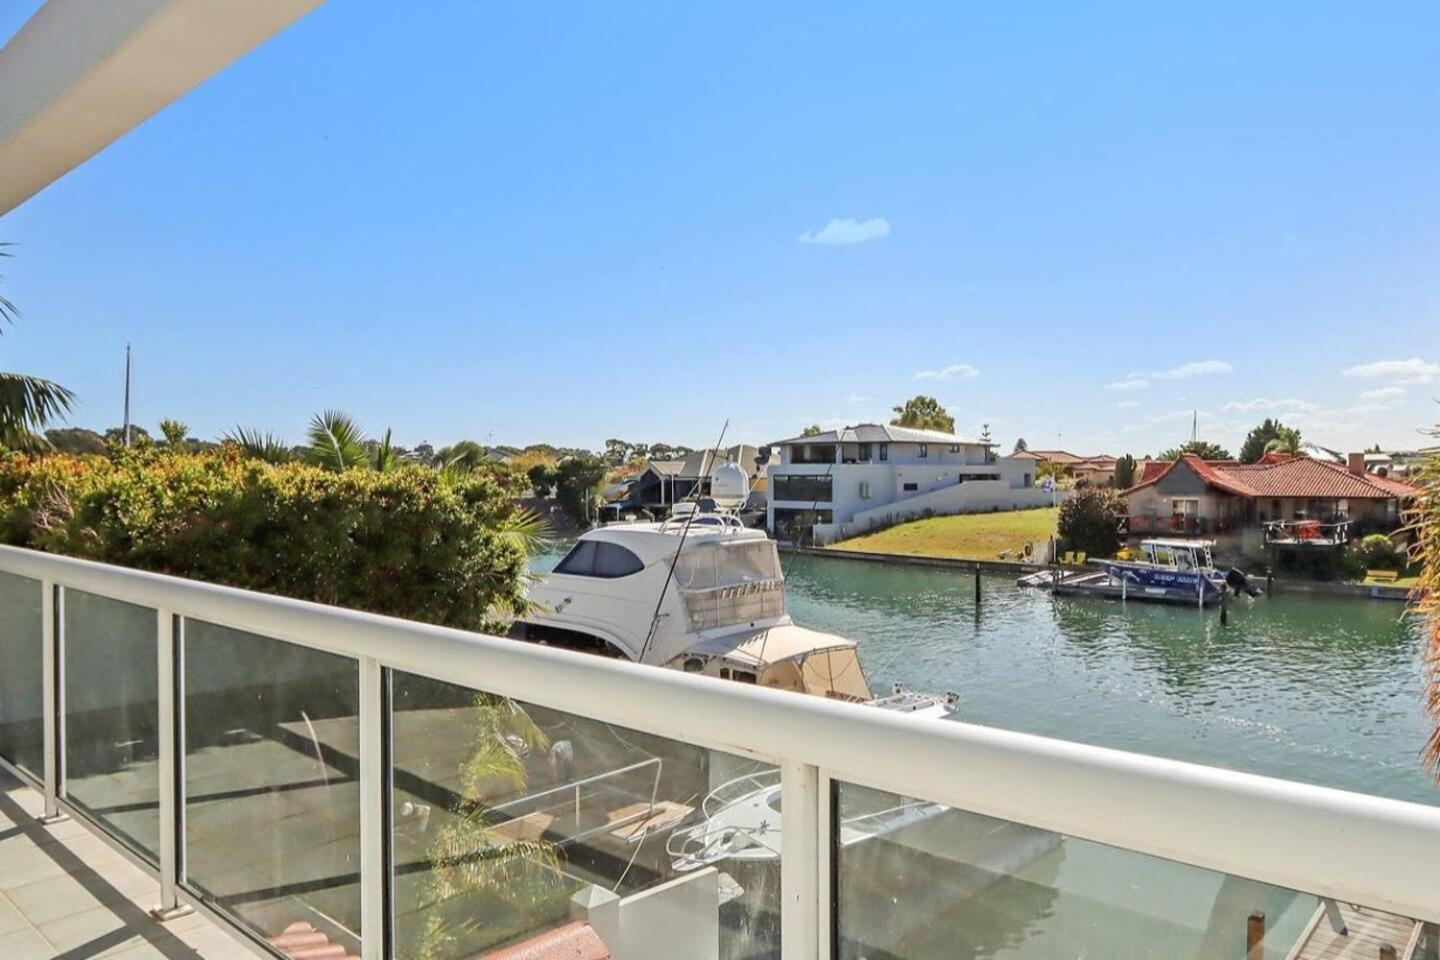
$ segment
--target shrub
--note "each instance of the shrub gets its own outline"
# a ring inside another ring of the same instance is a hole
[[[1364,536],[1357,545],[1353,545],[1351,549],[1356,553],[1358,561],[1367,569],[1382,569],[1397,570],[1403,567],[1403,554],[1401,550],[1390,537],[1384,534],[1377,533]]]
[[[1077,490],[1062,502],[1059,512],[1058,532],[1068,549],[1084,551],[1092,557],[1111,557],[1120,545],[1119,527],[1126,514],[1125,502],[1112,488],[1089,486]]]
[[[308,600],[471,629],[519,605],[527,552],[518,538],[504,531],[516,518],[516,509],[495,477],[484,474],[459,475],[406,465],[388,473],[355,470],[336,473],[300,463],[271,464],[245,458],[234,449],[194,455],[154,449],[113,452],[109,457],[0,456],[0,542]]]

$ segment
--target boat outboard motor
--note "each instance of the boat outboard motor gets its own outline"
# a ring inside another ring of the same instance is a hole
[[[1231,567],[1225,576],[1225,582],[1231,589],[1237,593],[1243,592],[1251,597],[1258,597],[1262,592],[1250,583],[1248,576],[1237,567]]]

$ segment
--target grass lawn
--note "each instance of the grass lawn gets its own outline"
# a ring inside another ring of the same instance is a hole
[[[1058,511],[1054,508],[955,515],[910,521],[878,532],[862,535],[834,545],[828,549],[969,559],[996,560],[1004,549],[1016,555],[1026,542],[1045,540],[1055,533]]]

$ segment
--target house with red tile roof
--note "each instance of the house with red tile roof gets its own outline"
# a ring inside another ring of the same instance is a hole
[[[1304,456],[1269,454],[1256,464],[1244,464],[1234,461],[1207,461],[1188,454],[1176,461],[1147,463],[1136,484],[1121,494],[1126,498],[1131,534],[1166,533],[1216,533],[1279,522],[1332,524],[1347,521],[1387,531],[1399,526],[1401,509],[1420,492],[1417,487],[1366,471],[1363,454],[1351,454],[1344,465]]]

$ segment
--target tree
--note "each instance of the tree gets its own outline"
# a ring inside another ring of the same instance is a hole
[[[1294,455],[1300,453],[1302,442],[1301,434],[1298,429],[1289,427],[1279,426],[1274,437],[1266,443],[1266,453],[1277,453]]]
[[[560,462],[555,469],[555,498],[559,506],[576,522],[581,522],[588,518],[598,505],[599,494],[598,489],[607,472],[607,466],[603,460],[593,455],[571,456]]]
[[[45,437],[52,449],[59,453],[99,455],[106,452],[106,445],[103,437],[95,431],[83,428],[56,428],[45,431]]]
[[[167,418],[160,421],[159,428],[165,439],[166,444],[172,447],[184,445],[189,433],[189,425],[175,419]]]
[[[130,441],[133,446],[147,446],[153,444],[153,437],[142,427],[132,424],[130,428]],[[103,436],[106,442],[119,446],[123,446],[125,442],[125,428],[117,425],[106,430]]]
[[[1115,489],[1105,487],[1088,486],[1075,490],[1061,505],[1057,531],[1068,549],[1083,551],[1092,556],[1104,557],[1113,555],[1120,545],[1120,526],[1126,515],[1125,502]]]
[[[806,427],[802,430],[800,437],[806,437],[817,436],[823,432],[821,428],[817,423]]]
[[[1015,443],[1014,447],[1012,451],[1012,455],[1024,452],[1028,452],[1028,445],[1024,438],[1018,438]]]
[[[1268,444],[1277,437],[1279,430],[1283,429],[1283,425],[1277,420],[1266,418],[1261,424],[1250,430],[1241,446],[1239,456],[1240,461],[1244,463],[1257,463],[1267,451]]]
[[[1176,448],[1172,448],[1161,453],[1158,459],[1165,460],[1178,460],[1183,455],[1189,454],[1197,456],[1204,460],[1227,460],[1232,459],[1230,453],[1227,449],[1209,441],[1198,440],[1188,442]]]
[[[954,419],[933,396],[918,395],[893,409],[897,416],[890,421],[892,425],[922,429],[927,429],[950,433],[954,432]]]
[[[1119,490],[1123,490],[1133,486],[1136,480],[1136,472],[1137,466],[1135,458],[1128,453],[1116,460],[1114,479],[1114,487]]]
[[[619,467],[624,465],[629,461],[633,445],[623,440],[613,438],[605,440],[603,458],[607,464],[613,467]]]
[[[452,445],[441,448],[434,456],[436,464],[443,469],[451,469],[469,473],[491,459],[482,444],[472,440],[462,440]]]
[[[551,496],[558,478],[554,464],[543,462],[532,465],[525,473],[536,497],[547,498]]]
[[[43,434],[47,426],[70,412],[75,394],[50,380],[14,373],[0,372],[0,447],[27,449],[43,448],[48,444]],[[6,323],[13,324],[21,316],[14,304],[0,293],[0,331]],[[0,257],[10,257],[7,251],[0,249]]]

